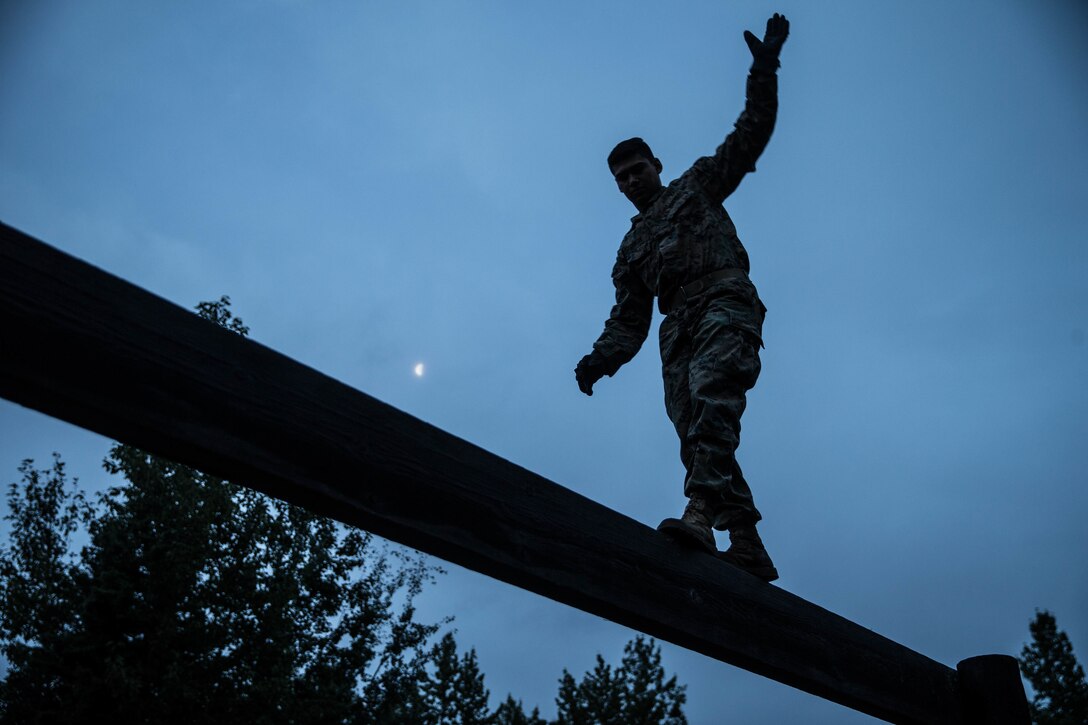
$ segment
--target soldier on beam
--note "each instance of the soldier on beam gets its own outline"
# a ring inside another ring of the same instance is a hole
[[[608,156],[608,165],[619,189],[639,210],[620,246],[612,274],[617,300],[593,349],[575,368],[580,391],[592,396],[592,386],[605,375],[611,376],[637,353],[649,332],[654,298],[665,317],[659,329],[667,412],[680,438],[688,502],[680,519],[665,519],[658,528],[686,545],[699,547],[769,582],[779,577],[755,527],[761,516],[735,457],[748,390],[754,386],[761,370],[762,324],[766,310],[749,278],[749,258],[722,203],[750,171],[768,142],[776,120],[778,57],[790,29],[786,18],[776,13],[767,23],[763,41],[747,30],[743,35],[754,58],[748,77],[746,105],[733,130],[712,156],[703,157],[667,187],[661,181],[662,164],[640,137],[620,142]],[[712,529],[729,531],[731,546],[724,552],[717,552]]]

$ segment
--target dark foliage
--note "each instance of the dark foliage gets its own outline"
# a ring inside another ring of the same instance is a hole
[[[1088,684],[1083,667],[1077,662],[1070,640],[1065,633],[1057,628],[1056,619],[1048,610],[1037,611],[1034,619],[1029,625],[1032,641],[1022,649],[1020,660],[1021,669],[1035,693],[1031,706],[1033,722],[1039,725],[1088,725]]]
[[[526,714],[521,701],[515,701],[512,695],[508,695],[506,700],[499,705],[492,717],[492,725],[547,725],[546,721],[540,717],[538,708],[534,708],[531,713]]]
[[[419,557],[385,547],[370,537],[277,500],[124,445],[114,445],[104,464],[121,481],[91,506],[66,475],[59,457],[50,470],[35,470],[30,460],[21,465],[22,484],[9,487],[10,545],[0,551],[0,650],[10,665],[0,687],[0,720],[13,723],[156,722],[338,723],[405,722],[401,715],[421,707],[417,686],[440,624],[416,622],[413,600],[436,572]],[[246,330],[225,299],[198,307],[202,315],[243,335]],[[87,542],[77,553],[73,542],[81,535]]]
[[[11,484],[7,496],[10,539],[0,550],[0,652],[9,666],[0,687],[0,723],[264,723],[350,723],[354,725],[546,725],[535,708],[529,715],[511,695],[492,713],[474,649],[460,655],[452,633],[432,643],[443,623],[416,622],[415,599],[438,572],[419,556],[382,544],[370,536],[246,488],[124,445],[114,444],[103,465],[119,482],[90,503],[57,454],[50,469],[37,470],[29,459],[20,466],[21,484]],[[639,637],[627,645],[621,665],[614,672],[598,656],[598,667],[577,685],[565,670],[559,693],[560,723],[683,724],[684,688],[665,678],[658,648]],[[225,298],[196,306],[200,315],[243,336],[249,332]]]
[[[685,687],[677,684],[675,676],[666,681],[659,648],[653,641],[638,636],[626,645],[620,666],[613,670],[598,654],[595,668],[585,674],[579,683],[564,669],[557,700],[559,725],[685,725],[687,721],[681,709],[686,700]]]

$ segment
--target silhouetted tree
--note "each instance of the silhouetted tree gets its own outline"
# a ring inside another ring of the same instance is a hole
[[[484,686],[484,676],[480,673],[474,648],[459,658],[453,634],[447,633],[431,651],[430,660],[421,682],[421,690],[428,705],[431,718],[427,722],[436,725],[485,725],[489,722],[488,691]]]
[[[530,714],[526,714],[520,700],[515,701],[512,695],[508,695],[506,700],[499,705],[492,717],[491,725],[547,725],[547,721],[540,717],[538,708],[534,708]]]
[[[556,702],[558,707],[558,725],[683,725],[687,722],[681,708],[686,701],[685,686],[678,685],[675,676],[666,681],[664,669],[661,664],[660,649],[652,639],[648,641],[640,635],[626,645],[620,666],[613,671],[599,654],[594,669],[583,676],[581,682],[576,682],[570,673],[564,669]]]
[[[1088,683],[1085,678],[1085,672],[1074,656],[1072,645],[1067,635],[1057,628],[1055,616],[1047,610],[1037,611],[1034,619],[1029,626],[1032,642],[1023,648],[1020,659],[1021,668],[1035,693],[1031,706],[1033,722],[1039,725],[1085,725],[1088,721]]]
[[[121,479],[91,507],[56,456],[51,470],[36,470],[28,460],[19,468],[24,480],[8,490],[10,543],[0,551],[0,647],[10,666],[0,689],[0,720],[13,723],[128,722],[368,723],[399,722],[426,707],[417,689],[438,624],[416,622],[413,600],[436,572],[418,556],[386,548],[369,536],[285,503],[119,443],[110,450],[104,468]],[[198,306],[202,315],[242,335],[247,331],[223,300]],[[74,542],[82,536],[87,542],[77,553]]]
[[[259,493],[122,444],[113,445],[103,465],[119,482],[90,503],[56,453],[50,469],[37,470],[29,459],[21,464],[22,483],[9,486],[9,542],[0,548],[0,652],[10,665],[0,686],[0,723],[175,723],[218,722],[380,725],[547,725],[535,708],[529,715],[511,695],[489,714],[487,692],[474,649],[460,656],[452,633],[430,644],[445,621],[427,624],[416,622],[414,600],[438,571],[417,555],[384,546],[370,536]],[[564,669],[558,699],[560,724],[681,725],[685,688],[665,678],[657,646],[639,637],[627,644],[621,664],[614,672],[598,654],[597,667],[578,684]],[[225,298],[196,306],[200,315],[243,336],[249,332]]]

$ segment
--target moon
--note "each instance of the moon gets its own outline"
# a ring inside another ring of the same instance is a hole
[[[424,364],[421,362],[414,365],[413,372],[416,377],[422,377],[425,371]]]

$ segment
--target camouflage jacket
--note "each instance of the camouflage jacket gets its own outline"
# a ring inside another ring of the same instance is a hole
[[[777,108],[777,78],[774,72],[752,70],[748,76],[746,106],[729,135],[712,156],[701,157],[684,174],[664,188],[645,211],[632,218],[632,226],[621,242],[612,274],[617,299],[602,333],[593,347],[617,368],[634,357],[646,338],[651,323],[654,297],[659,297],[659,309],[667,314],[665,303],[683,286],[719,269],[736,268],[749,272],[749,258],[722,203],[737,187],[745,174],[755,171],[755,163],[769,140],[775,123]],[[761,337],[764,308],[752,283],[745,275],[715,282],[700,298],[727,297],[734,325]]]

